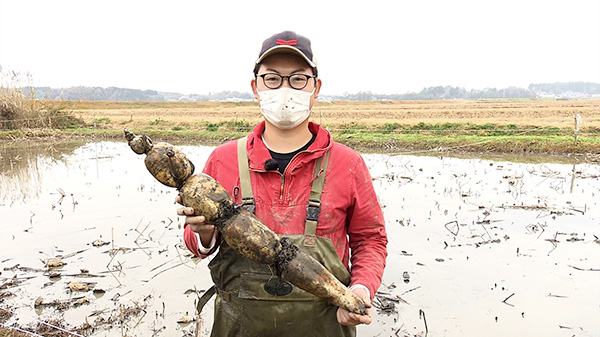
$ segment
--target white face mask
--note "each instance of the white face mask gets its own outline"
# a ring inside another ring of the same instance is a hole
[[[284,87],[278,89],[262,91],[258,92],[260,100],[260,109],[265,119],[280,129],[291,129],[299,125],[309,117],[310,113],[310,103],[311,97],[314,92],[308,92]]]

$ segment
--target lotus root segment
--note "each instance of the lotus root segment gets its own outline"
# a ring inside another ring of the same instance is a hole
[[[289,261],[285,269],[283,269],[283,277],[298,287],[334,305],[345,309],[351,312],[362,315],[366,314],[366,307],[364,302],[347,287],[336,278],[321,264],[309,255],[300,249],[295,258]]]
[[[151,139],[144,134],[137,136],[128,130],[124,130],[126,139],[128,140],[128,144],[133,151],[138,154],[144,154],[151,150],[153,145]]]
[[[144,134],[135,136],[132,132],[125,130],[125,136],[131,149],[138,154],[146,154],[145,164],[150,173],[160,182],[166,186],[178,188],[187,179],[194,173],[194,165],[186,156],[186,155],[171,145],[166,143],[161,143],[153,144],[150,138]]]
[[[125,135],[129,145],[135,153],[146,154],[145,163],[147,168],[157,180],[166,185],[178,189],[184,206],[193,208],[196,215],[204,215],[206,224],[214,225],[227,243],[241,255],[255,261],[271,266],[273,270],[279,270],[287,281],[306,291],[335,305],[357,314],[365,314],[365,303],[353,293],[315,259],[290,242],[286,238],[282,239],[274,232],[266,226],[251,213],[236,206],[232,198],[218,182],[206,174],[193,174],[194,166],[184,154],[170,144],[164,143],[153,144],[149,137],[144,134],[137,136],[125,129]]]

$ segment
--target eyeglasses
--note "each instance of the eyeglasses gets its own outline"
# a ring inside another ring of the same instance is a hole
[[[303,74],[294,74],[287,76],[283,76],[279,74],[273,73],[266,73],[268,74],[257,75],[257,77],[261,77],[265,86],[270,89],[277,89],[281,87],[283,83],[284,79],[287,79],[289,84],[291,88],[298,90],[304,89],[308,83],[310,78],[316,78],[316,76]]]

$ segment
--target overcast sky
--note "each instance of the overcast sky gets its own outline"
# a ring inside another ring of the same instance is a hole
[[[531,83],[556,82],[600,82],[600,0],[483,0],[337,1],[317,0],[279,1],[174,0],[170,1],[92,0],[0,0],[0,64],[4,72],[8,70],[30,74],[32,85],[56,87],[83,86],[114,87],[202,94],[227,90],[250,92],[253,65],[263,40],[276,32],[293,30],[310,38],[323,82],[322,94],[332,95],[362,91],[384,94],[414,92],[430,86],[449,85],[469,89],[502,88],[510,86],[525,87]]]

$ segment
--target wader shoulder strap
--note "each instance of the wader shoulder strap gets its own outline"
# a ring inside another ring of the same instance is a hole
[[[209,300],[215,293],[216,292],[216,288],[213,284],[199,299],[196,307],[197,311],[197,313],[199,316],[201,312],[203,308]]]
[[[246,210],[255,213],[255,203],[252,191],[248,161],[248,156],[246,146],[248,136],[238,139],[237,147],[238,163],[240,182],[241,194],[242,200],[241,207]]]
[[[307,246],[312,247],[316,246],[316,231],[321,204],[321,196],[324,185],[325,175],[327,167],[330,151],[327,151],[325,155],[317,159],[317,161],[307,208],[307,212],[305,228],[305,236],[304,245]]]

